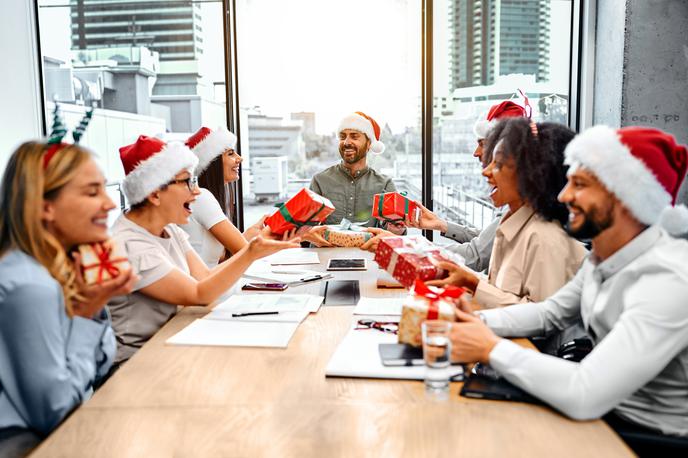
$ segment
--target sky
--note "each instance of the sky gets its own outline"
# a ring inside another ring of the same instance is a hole
[[[401,131],[407,126],[417,124],[420,111],[421,17],[420,0],[237,0],[240,103],[242,107],[260,106],[264,114],[288,116],[293,111],[312,111],[316,113],[316,128],[320,134],[335,131],[339,119],[349,112],[362,111],[376,119],[381,125],[388,124],[395,131]],[[551,80],[564,84],[568,79],[570,0],[552,0],[551,55]],[[204,52],[208,77],[214,81],[224,80],[221,3],[202,4]],[[68,8],[39,8],[43,53],[68,61],[70,44]],[[434,85],[436,96],[447,95],[449,84],[449,43],[447,12],[448,0],[435,0]],[[40,0],[39,5],[67,4],[67,0]]]

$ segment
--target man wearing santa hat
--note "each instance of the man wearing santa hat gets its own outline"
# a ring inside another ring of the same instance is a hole
[[[374,226],[378,220],[371,217],[373,198],[374,194],[397,191],[391,178],[378,172],[367,165],[367,152],[378,154],[384,152],[385,146],[380,140],[380,127],[373,118],[361,112],[355,112],[342,119],[338,127],[339,143],[339,151],[342,161],[315,175],[310,183],[310,189],[330,200],[336,209],[326,220],[326,224],[339,224],[345,218],[353,222],[366,222],[366,226]],[[386,229],[396,234],[404,233],[406,225],[390,223],[385,225]]]
[[[688,159],[685,146],[676,144],[674,137],[656,129],[629,127],[615,130],[604,126],[595,126],[577,136],[566,148],[569,180],[558,199],[569,207],[568,231],[576,237],[592,239],[592,252],[574,279],[545,301],[471,313],[472,304],[462,300],[461,310],[455,311],[460,322],[452,325],[452,357],[459,361],[489,363],[501,376],[572,418],[591,419],[603,416],[619,431],[632,429],[688,438],[688,255],[688,242],[669,235],[684,232],[688,224],[688,208],[674,206],[677,193],[686,173]],[[516,337],[537,335],[563,329],[578,319],[582,320],[595,345],[591,353],[578,363],[531,351],[498,336]]]

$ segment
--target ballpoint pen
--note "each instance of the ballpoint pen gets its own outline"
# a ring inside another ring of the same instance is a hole
[[[244,317],[248,316],[269,315],[276,315],[280,313],[277,311],[271,311],[269,312],[254,312],[236,313],[232,313],[231,317]]]

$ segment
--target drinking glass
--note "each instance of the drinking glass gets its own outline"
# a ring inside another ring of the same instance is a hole
[[[445,321],[435,320],[423,322],[421,326],[422,334],[423,353],[425,364],[425,386],[427,391],[436,392],[447,392],[449,387],[450,359],[450,323]]]

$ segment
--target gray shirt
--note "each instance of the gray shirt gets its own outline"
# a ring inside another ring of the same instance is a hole
[[[168,236],[164,238],[154,235],[130,220],[123,214],[118,218],[113,227],[113,238],[125,247],[133,270],[140,278],[129,295],[114,297],[108,304],[118,344],[116,363],[120,363],[128,359],[164,325],[177,311],[177,305],[161,302],[138,291],[163,278],[176,268],[189,275],[189,269],[186,259],[186,253],[193,249],[188,242],[188,235],[174,224],[167,225],[164,230]]]
[[[688,266],[688,242],[672,238],[661,229],[653,226],[647,229],[607,259],[599,263],[591,254],[585,261],[574,279],[545,301],[537,303],[526,303],[481,312],[487,323],[497,334],[504,336],[530,336],[563,329],[581,319],[595,343],[593,351],[579,364],[522,348],[508,340],[499,341],[490,354],[490,364],[506,378],[566,414],[577,419],[590,419],[600,417],[612,409],[619,415],[631,421],[666,434],[688,436]]]
[[[365,226],[372,227],[377,225],[377,220],[371,217],[373,198],[374,194],[397,191],[391,178],[381,174],[369,167],[359,170],[353,178],[348,170],[340,163],[324,170],[313,177],[310,186],[311,190],[329,199],[333,204],[336,210],[326,219],[326,224],[339,224],[343,218],[360,223],[366,222]]]
[[[452,222],[447,222],[448,230],[443,235],[460,243],[450,245],[446,247],[447,250],[459,255],[464,258],[466,266],[477,272],[481,272],[487,270],[489,266],[489,262],[495,237],[495,234],[502,216],[498,216],[479,233],[478,231]]]
[[[11,250],[0,258],[0,428],[13,427],[30,428],[44,434],[50,433],[69,413],[92,395],[94,382],[108,372],[114,358],[115,340],[106,311],[102,312],[98,320],[67,316],[61,286],[40,263],[30,256],[18,250]]]

